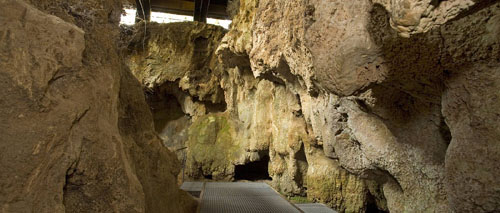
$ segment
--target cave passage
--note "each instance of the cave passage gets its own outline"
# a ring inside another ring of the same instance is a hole
[[[159,133],[161,133],[167,124],[171,121],[177,120],[185,115],[180,104],[175,96],[170,94],[155,94],[147,96],[151,111],[153,115],[154,119],[155,130]]]
[[[247,180],[251,181],[264,180],[272,180],[272,179],[269,175],[268,169],[269,161],[269,156],[265,156],[259,161],[252,162],[242,165],[236,165],[235,168],[235,174],[234,176],[235,180]]]

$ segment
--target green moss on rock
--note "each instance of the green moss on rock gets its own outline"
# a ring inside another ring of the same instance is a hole
[[[338,174],[334,174],[330,176],[316,176],[307,178],[308,190],[308,197],[309,199],[318,201],[326,204],[340,212],[365,212],[366,189],[363,181],[353,175],[348,174],[344,171],[340,171]]]
[[[231,179],[234,173],[234,163],[238,157],[242,155],[243,151],[236,140],[234,138],[236,132],[225,114],[211,114],[198,118],[189,129],[188,150],[188,172],[191,177],[211,176],[217,180],[227,180]]]
[[[307,187],[308,188],[307,197],[311,200],[323,203],[340,212],[354,213],[355,212],[365,212],[368,199],[368,189],[364,180],[350,173],[339,165],[338,161],[326,158],[322,152],[323,151],[316,151],[312,153],[315,157],[311,158],[306,179]]]

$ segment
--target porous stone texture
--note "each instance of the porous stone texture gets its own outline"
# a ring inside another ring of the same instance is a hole
[[[497,111],[499,46],[498,21],[499,5],[497,1],[301,1],[249,1],[241,1],[240,11],[251,11],[247,17],[235,16],[236,23],[223,40],[218,52],[221,60],[229,67],[236,66],[235,60],[247,56],[253,76],[270,80],[283,85],[299,97],[302,112],[314,145],[321,146],[327,157],[338,160],[340,166],[361,177],[377,181],[382,186],[389,210],[395,212],[483,212],[498,211],[498,181],[492,177],[498,175],[497,165],[493,162],[498,160],[498,115]],[[242,37],[246,32],[252,34],[251,38]]]
[[[238,0],[228,0],[227,7],[226,11],[227,11],[229,17],[232,19],[238,14],[240,6],[240,1]]]
[[[472,9],[476,6],[488,3],[492,1],[484,0],[423,0],[397,0],[393,1],[385,0],[375,0],[373,3],[382,5],[390,14],[390,23],[394,30],[398,31],[400,36],[404,37],[408,37],[413,34],[424,33],[441,26],[449,21],[461,16],[465,12]]]
[[[202,178],[206,176],[211,176],[216,180],[231,180],[235,169],[234,164],[238,158],[242,155],[243,150],[237,140],[234,140],[236,137],[234,126],[228,118],[222,114],[210,114],[197,119],[189,129],[189,136],[187,144],[188,149],[187,154],[187,175],[192,178]]]
[[[186,160],[186,175],[191,178],[201,178],[210,176],[216,180],[233,180],[235,165],[240,165],[260,160],[265,157],[271,158],[270,173],[279,189],[287,193],[301,193],[303,176],[307,170],[305,163],[305,155],[302,150],[303,159],[296,159],[295,153],[299,152],[303,141],[308,141],[304,122],[301,118],[300,106],[296,96],[288,91],[282,86],[273,84],[270,80],[253,78],[248,65],[240,68],[225,69],[217,60],[215,51],[226,32],[223,28],[195,22],[160,24],[148,23],[149,32],[144,36],[141,25],[137,26],[136,32],[124,37],[129,42],[126,51],[129,55],[128,63],[135,75],[142,83],[155,117],[155,124],[166,145],[175,150],[188,149],[178,152],[178,157]],[[290,126],[287,131],[276,129],[275,126]],[[124,30],[124,35],[131,31]],[[202,39],[203,45],[199,46]]]
[[[442,112],[451,131],[451,142],[446,153],[445,164],[445,185],[450,207],[457,212],[463,211],[478,212],[493,212],[500,211],[500,179],[496,178],[500,175],[499,163],[500,157],[500,129],[498,125],[500,121],[500,92],[499,88],[500,84],[500,3],[496,2],[477,10],[477,12],[445,25],[441,31],[444,38],[445,54],[443,61],[447,69],[445,81],[446,88],[442,95]]]
[[[221,171],[229,169],[224,167],[220,168],[209,162],[193,162],[194,159],[207,159],[187,155],[187,149],[188,141],[197,141],[196,136],[191,136],[206,127],[199,127],[200,123],[193,122],[209,113],[225,112],[224,92],[220,85],[223,73],[223,69],[214,52],[226,31],[223,27],[195,22],[185,22],[162,24],[152,22],[145,25],[140,23],[131,28],[123,26],[121,35],[122,45],[122,50],[127,56],[127,64],[134,75],[142,84],[155,121],[155,128],[161,137],[164,144],[177,154],[178,159],[182,161],[182,166],[190,168],[188,177],[203,177],[203,173],[211,175],[212,170],[199,168],[195,165],[206,165],[219,173],[215,177],[223,179],[229,175]],[[216,139],[216,135],[205,140],[199,139],[213,145]],[[198,127],[189,128],[193,125]]]
[[[119,33],[118,24],[121,10],[121,1],[61,1],[55,0],[45,1],[0,0],[0,120],[0,212],[160,212],[166,210],[170,212],[192,212],[196,210],[196,201],[178,188],[176,181],[179,168],[175,155],[165,148],[153,128],[153,120],[140,85],[123,63],[116,43]]]
[[[358,177],[350,174],[345,170],[341,168],[337,160],[326,157],[321,149],[315,148],[311,148],[308,164],[309,166],[307,173],[307,195],[311,200],[324,203],[340,212],[360,212],[365,209],[370,195],[369,190],[365,182]],[[382,210],[385,210],[383,204],[379,204]],[[375,184],[374,189],[380,187]],[[381,202],[385,200],[382,196]]]
[[[146,25],[146,35],[141,23],[137,26],[140,31],[133,35],[130,48],[134,52],[128,64],[134,74],[147,89],[151,90],[169,82],[174,82],[178,81],[179,88],[184,91],[188,92],[189,96],[196,97],[201,101],[209,101],[213,103],[217,103],[221,102],[223,95],[221,88],[218,87],[222,72],[219,64],[213,50],[217,47],[225,32],[222,27],[195,22],[181,22],[164,25],[152,22]]]
[[[195,22],[162,24],[148,23],[148,31],[144,37],[143,25],[137,25],[135,29],[123,29],[123,37],[127,44],[125,51],[128,55],[128,64],[135,76],[141,81],[155,118],[155,125],[166,146],[177,152],[178,158],[184,161],[185,168],[184,179],[209,179],[221,181],[235,180],[237,166],[245,165],[269,159],[268,173],[272,180],[270,184],[277,190],[286,195],[307,195],[307,186],[311,184],[310,197],[342,210],[353,212],[364,212],[369,201],[369,191],[363,180],[341,168],[336,160],[317,160],[326,158],[313,137],[302,112],[300,96],[285,84],[284,80],[270,75],[263,77],[255,77],[250,66],[250,59],[245,49],[238,45],[249,45],[250,32],[241,33],[235,32],[244,28],[233,28],[228,34],[242,37],[240,41],[223,40],[222,36],[227,32],[222,28]],[[252,10],[244,9],[235,17],[242,17],[244,21],[236,19],[233,24],[245,24],[249,17],[239,16]],[[284,62],[280,68],[283,73],[291,72]],[[197,44],[202,38],[206,44],[201,51]],[[217,47],[222,63],[212,59],[216,54]],[[318,184],[318,180],[325,180],[329,184]],[[311,161],[317,162],[312,168],[308,166]],[[313,148],[321,150],[312,154]],[[241,52],[233,52],[237,47]],[[340,187],[343,192],[336,192]],[[330,188],[337,184],[337,188]]]
[[[224,94],[220,84],[223,70],[214,53],[226,31],[222,27],[195,22],[179,22],[166,25],[152,22],[146,25],[146,34],[143,23],[137,25],[135,30],[125,37],[127,47],[125,51],[129,57],[127,64],[135,75],[144,86],[144,90],[149,92],[148,98],[152,98],[161,99],[167,94],[175,97],[185,114],[195,117],[202,116],[209,112],[218,111],[224,111]]]
[[[330,0],[241,0],[238,13],[234,16],[232,26],[222,39],[218,36],[209,36],[207,53],[200,61],[214,61],[203,68],[194,69],[191,61],[178,58],[179,64],[168,68],[160,62],[168,59],[167,55],[152,51],[130,56],[134,73],[141,79],[155,79],[142,82],[144,88],[172,96],[167,99],[178,102],[187,126],[181,131],[189,133],[179,143],[187,146],[188,176],[199,178],[210,176],[217,180],[232,180],[235,166],[258,161],[268,156],[270,160],[268,169],[275,189],[287,195],[306,194],[311,199],[323,202],[342,212],[363,212],[373,205],[380,210],[395,212],[499,212],[499,169],[497,163],[500,159],[499,115],[500,9],[499,1],[438,1],[424,0],[378,1],[360,0],[350,1]],[[194,35],[208,26],[192,23],[178,41],[186,41],[190,47],[195,45]],[[146,40],[146,45],[163,51],[173,49],[161,40],[172,36],[158,33],[158,39]],[[195,83],[182,85],[182,78],[195,70],[204,70]],[[170,29],[173,25],[159,25],[150,29],[152,34]],[[190,58],[196,52],[193,47],[186,52],[170,54]],[[145,55],[152,60],[144,64],[138,63]],[[132,42],[135,50],[140,53],[141,43]],[[203,149],[216,150],[220,153],[200,153]],[[165,125],[178,126],[175,119]],[[161,85],[149,82],[168,82]],[[161,64],[162,70],[152,64]],[[215,54],[220,61],[212,60]]]

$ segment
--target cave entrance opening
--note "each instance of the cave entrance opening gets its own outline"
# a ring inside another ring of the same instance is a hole
[[[272,179],[269,175],[268,169],[269,161],[270,160],[269,156],[264,156],[258,161],[252,162],[242,165],[236,165],[235,168],[235,174],[234,176],[235,180],[247,180],[251,181],[268,180],[272,180]]]

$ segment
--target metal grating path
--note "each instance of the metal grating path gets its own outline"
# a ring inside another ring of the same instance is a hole
[[[323,204],[319,203],[309,203],[307,204],[297,204],[298,207],[305,213],[337,213],[337,212],[329,208]]]
[[[197,191],[201,192],[203,188],[203,182],[184,182],[180,188],[181,189],[185,191]]]
[[[206,183],[202,198],[200,213],[300,213],[301,211],[279,195],[278,193],[265,183],[244,183],[240,182],[232,183],[211,182]]]
[[[181,189],[189,193],[193,196],[199,198],[203,189],[203,182],[185,182],[181,185],[180,189]]]

